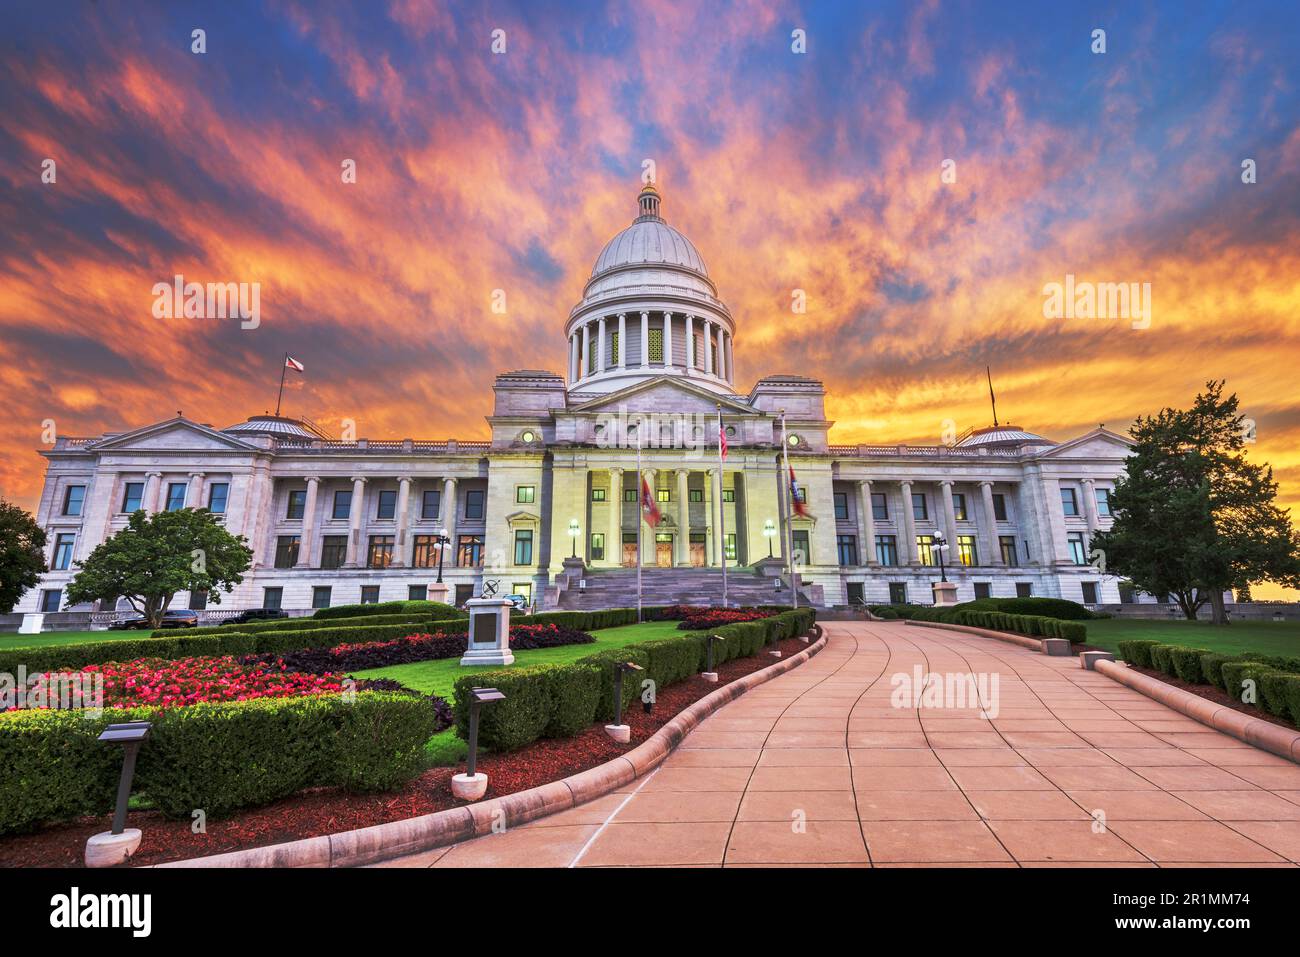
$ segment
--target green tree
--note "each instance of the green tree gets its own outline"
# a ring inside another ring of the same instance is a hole
[[[231,592],[251,563],[252,553],[243,536],[232,536],[204,509],[187,508],[148,515],[141,509],[130,515],[127,526],[94,549],[85,561],[76,563],[79,570],[65,592],[68,605],[122,596],[157,629],[174,593],[181,591],[206,591],[214,604],[220,604],[220,591]]]
[[[1270,466],[1248,463],[1244,451],[1246,431],[1236,395],[1223,396],[1223,381],[1210,381],[1189,410],[1164,409],[1154,417],[1138,418],[1130,431],[1135,446],[1111,498],[1115,519],[1112,530],[1094,536],[1091,548],[1104,554],[1107,571],[1127,577],[1139,588],[1155,595],[1173,594],[1187,618],[1194,619],[1199,608],[1209,601],[1214,623],[1227,624],[1223,591],[1248,587],[1251,582],[1270,581],[1291,587],[1300,586],[1300,536],[1292,529],[1287,511],[1276,506],[1277,485]]]
[[[46,569],[44,550],[47,540],[45,533],[30,514],[16,505],[0,499],[0,612],[9,613],[25,591],[36,586],[40,576]]]

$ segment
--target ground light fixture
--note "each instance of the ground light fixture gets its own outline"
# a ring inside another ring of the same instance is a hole
[[[470,693],[470,705],[467,766],[466,773],[454,775],[451,783],[453,795],[460,800],[474,801],[479,799],[485,794],[488,783],[488,775],[477,772],[477,756],[478,734],[481,708],[485,704],[504,700],[506,696],[496,688],[471,688]]]
[[[714,658],[713,643],[716,641],[720,642],[726,640],[723,636],[715,634],[706,636],[705,640],[706,648],[706,671],[700,674],[704,680],[713,683],[718,682],[718,675],[714,667]]]
[[[772,519],[769,519],[764,522],[763,533],[764,537],[767,538],[769,547],[769,558],[773,558],[773,540],[778,532]]]
[[[642,666],[630,661],[616,663],[614,677],[614,723],[605,726],[605,730],[612,739],[619,743],[630,743],[631,731],[630,727],[622,722],[622,690],[624,675],[643,671]]]
[[[573,519],[569,522],[568,529],[568,533],[572,540],[573,547],[571,557],[576,559],[576,545],[580,532],[580,525],[578,519]]]
[[[117,865],[125,861],[138,849],[142,836],[140,829],[125,827],[132,780],[139,750],[150,734],[151,723],[146,721],[109,724],[97,739],[103,743],[122,745],[124,755],[112,827],[111,831],[98,833],[88,839],[85,849],[85,862],[88,867],[104,867]]]

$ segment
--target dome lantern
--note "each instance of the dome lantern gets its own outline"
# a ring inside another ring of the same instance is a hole
[[[638,197],[640,215],[634,222],[651,221],[649,220],[662,221],[659,210],[661,200],[653,182],[647,182],[643,187]]]

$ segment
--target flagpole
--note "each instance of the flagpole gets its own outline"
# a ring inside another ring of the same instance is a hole
[[[637,566],[637,599],[638,623],[642,622],[643,618],[642,605],[642,523],[644,518],[643,483],[641,462],[642,420],[637,429],[637,478],[635,482],[637,506],[636,512],[637,522],[636,554]]]
[[[288,353],[285,353],[282,362],[282,370],[276,409],[275,414],[278,418],[280,414],[285,376],[288,366]]]
[[[726,546],[725,511],[724,491],[725,487],[723,444],[723,422],[720,402],[717,406],[718,414],[718,437],[719,489],[718,493],[719,527],[721,535],[720,554],[722,569],[722,604],[724,608],[728,607],[728,588]]]
[[[783,469],[782,480],[782,485],[785,489],[786,515],[786,537],[788,564],[792,595],[792,607],[798,609],[798,597],[795,579],[795,571],[793,547],[793,490],[790,486],[789,479],[788,446],[785,411],[781,409],[781,440]]]

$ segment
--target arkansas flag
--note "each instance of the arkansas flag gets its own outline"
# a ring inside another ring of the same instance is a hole
[[[789,465],[789,482],[791,502],[794,513],[801,517],[809,517],[809,512],[805,503],[802,489],[797,481],[793,467]]]
[[[653,492],[644,476],[642,476],[641,494],[642,508],[647,523],[652,527],[657,527],[661,517]]]
[[[285,364],[285,368],[294,370],[300,373],[305,372],[303,364],[299,362],[290,356],[286,355]]]

